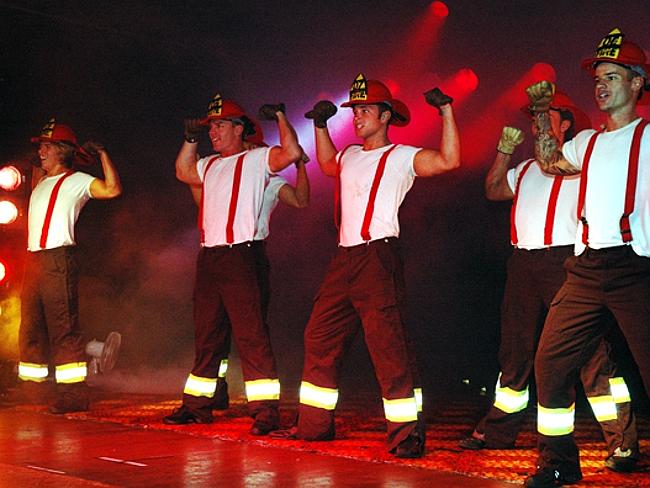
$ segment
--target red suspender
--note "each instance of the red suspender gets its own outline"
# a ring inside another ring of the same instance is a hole
[[[641,120],[635,129],[632,140],[629,157],[624,210],[619,223],[622,240],[625,244],[633,240],[629,219],[634,209],[635,198],[638,176],[638,169],[641,139],[645,128],[649,122],[645,120]],[[578,217],[583,224],[582,242],[588,246],[588,224],[586,219],[582,215],[584,209],[586,194],[588,164],[592,154],[596,139],[600,132],[598,132],[591,137],[585,155],[582,172],[578,205]]]
[[[510,217],[511,239],[512,244],[515,245],[518,243],[518,239],[516,227],[516,210],[519,192],[520,185],[523,178],[525,174],[535,160],[531,159],[524,164],[524,165],[517,181],[516,181]]]
[[[591,137],[588,143],[585,154],[582,167],[578,201],[577,212],[577,219],[583,223],[582,242],[586,245],[588,245],[588,223],[585,217],[583,217],[583,213],[585,202],[588,172],[588,168],[591,157],[597,137],[602,132],[596,132]]]
[[[562,182],[563,182],[563,176],[559,175],[554,177],[554,179],[550,195],[548,205],[544,230],[544,246],[551,246],[552,244],[554,221],[559,194]]]
[[[394,145],[383,153],[378,164],[370,192],[367,206],[361,230],[361,237],[366,242],[371,240],[369,229],[374,210],[374,206],[379,185],[384,172],[388,156],[395,149],[396,145]]]
[[[351,147],[356,146],[356,144],[350,144],[344,148],[341,152],[339,157],[337,161],[336,174],[336,179],[334,193],[334,220],[336,228],[340,231],[341,212],[340,199],[341,190],[340,186],[341,162],[343,156],[347,150]]]
[[[226,229],[226,240],[228,244],[232,244],[234,241],[233,225],[235,217],[240,186],[244,158],[246,153],[243,153],[238,159],[235,166],[233,178],[233,184],[227,224]]]
[[[640,150],[641,137],[648,121],[642,119],[635,129],[630,150],[624,212],[620,220],[620,230],[623,242],[629,242],[633,239],[630,226],[629,217],[634,209],[635,197],[638,175],[639,156]]]
[[[204,204],[205,190],[205,182],[207,173],[211,166],[220,156],[215,156],[209,160],[206,165],[206,168],[203,175],[202,190],[200,200],[198,216],[198,224],[200,235],[202,245],[205,241],[205,235],[203,223]]]
[[[55,204],[57,199],[60,188],[64,180],[68,177],[74,173],[74,171],[67,171],[56,183],[53,188],[48,204],[42,230],[39,244],[41,249],[45,249],[51,221]]]

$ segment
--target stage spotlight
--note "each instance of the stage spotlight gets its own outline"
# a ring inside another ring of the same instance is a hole
[[[395,97],[399,94],[400,89],[400,85],[396,80],[392,79],[386,79],[385,84],[390,91],[394,98]]]
[[[479,82],[478,77],[472,69],[468,68],[464,68],[458,71],[458,83],[459,87],[464,91],[470,92],[475,91],[478,87]]]
[[[0,283],[1,285],[4,281],[6,276],[6,268],[3,262],[0,261]]]
[[[14,203],[8,200],[2,200],[0,203],[0,225],[7,225],[13,223],[17,219],[18,215],[18,209]]]
[[[22,181],[22,174],[15,166],[9,165],[1,168],[0,171],[0,188],[6,191],[14,191],[21,185]]]
[[[444,18],[448,16],[449,10],[446,4],[440,1],[436,1],[432,2],[430,6],[431,11],[435,17]]]
[[[539,62],[532,67],[530,71],[530,79],[534,80],[534,82],[545,80],[554,81],[556,77],[556,72],[552,65],[543,62]]]

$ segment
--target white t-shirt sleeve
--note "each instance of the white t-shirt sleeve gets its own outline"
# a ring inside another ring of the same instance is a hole
[[[418,176],[415,171],[414,164],[414,160],[415,156],[422,148],[405,145],[400,145],[394,150],[400,152],[400,156],[399,161],[404,164],[404,172],[409,174],[409,176],[414,177]]]
[[[200,181],[203,182],[203,180],[208,161],[212,158],[216,156],[214,155],[210,155],[212,156],[205,157],[198,160],[196,164],[197,171]]]
[[[565,143],[562,148],[562,153],[565,159],[574,166],[579,169],[581,169],[587,146],[591,137],[596,131],[589,129],[580,132],[571,140]]]
[[[506,176],[507,183],[510,189],[513,194],[515,193],[516,181],[518,175],[517,168],[517,167],[508,170]]]
[[[260,159],[264,165],[264,169],[267,175],[272,175],[277,174],[273,171],[272,171],[269,165],[270,161],[270,155],[271,147],[259,147],[254,149],[249,152],[263,152],[263,157]]]
[[[274,201],[276,199],[282,186],[288,183],[284,178],[278,175],[273,175],[270,179],[268,184],[265,190],[265,193],[269,192],[268,193]]]
[[[517,182],[523,169],[526,164],[531,159],[528,159],[523,161],[513,168],[509,169],[506,175],[508,185],[513,194],[515,193],[516,185]]]
[[[96,178],[95,176],[80,172],[75,173],[78,175],[73,181],[73,188],[72,192],[77,195],[78,195],[80,199],[86,200],[92,198],[90,187],[92,183]]]

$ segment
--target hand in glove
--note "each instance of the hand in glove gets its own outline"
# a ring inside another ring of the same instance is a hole
[[[106,151],[105,146],[101,143],[93,141],[87,141],[87,142],[83,144],[82,148],[87,152],[95,156],[99,155],[101,152],[105,152]]]
[[[185,140],[189,143],[197,143],[203,130],[203,127],[200,123],[200,119],[195,119],[189,118],[184,120],[184,136]]]
[[[432,106],[438,108],[439,114],[443,114],[440,108],[443,105],[449,104],[453,102],[453,98],[445,94],[437,87],[428,91],[423,94],[427,103]]]
[[[260,120],[267,121],[276,121],[277,117],[276,113],[279,112],[285,113],[285,106],[284,102],[279,104],[265,104],[260,107],[258,113]]]
[[[530,103],[529,108],[531,112],[536,113],[545,112],[549,110],[555,91],[555,84],[545,80],[534,84],[525,89],[528,95]]]
[[[524,136],[523,132],[519,129],[513,127],[509,127],[505,126],[502,131],[502,134],[497,146],[497,151],[505,154],[512,155],[516,147],[524,141]]]
[[[325,128],[327,124],[327,120],[333,116],[337,113],[337,109],[335,105],[330,101],[325,100],[321,100],[314,105],[313,109],[305,114],[306,118],[314,120],[314,125],[319,128]]]

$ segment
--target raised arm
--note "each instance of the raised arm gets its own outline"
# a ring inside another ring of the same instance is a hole
[[[424,94],[427,103],[437,108],[442,118],[442,133],[441,137],[440,150],[428,149],[423,149],[416,153],[414,160],[414,168],[415,172],[418,176],[427,177],[442,173],[456,168],[460,166],[460,141],[458,129],[455,121],[451,104],[452,98],[446,95],[438,88],[434,88]]]
[[[529,97],[530,103],[529,108],[533,114],[534,132],[534,148],[535,156],[542,170],[550,174],[561,175],[567,175],[576,174],[581,171],[565,159],[561,151],[561,146],[559,141],[553,132],[551,127],[549,111],[555,88],[553,83],[546,81],[542,81],[528,87],[526,91]]]
[[[524,138],[522,131],[516,128],[510,127],[504,127],[497,148],[497,154],[493,163],[485,179],[485,194],[487,199],[495,201],[509,200],[515,196],[507,182],[507,174],[510,164],[512,158],[512,154],[517,146],[523,142]]]
[[[196,165],[198,153],[198,145],[199,137],[202,131],[202,127],[199,122],[199,119],[186,119],[184,122],[184,142],[176,158],[175,164],[176,172],[176,177],[181,181],[190,185],[201,185],[201,181],[198,174]]]
[[[280,104],[274,105],[270,104],[266,104],[259,108],[259,116],[261,120],[273,120],[277,122],[279,131],[280,145],[271,148],[269,156],[269,167],[274,173],[282,170],[301,157],[302,151],[299,145],[297,135],[294,129],[291,125],[286,117],[284,104]]]
[[[337,150],[330,136],[327,126],[327,120],[337,113],[337,107],[331,102],[327,100],[321,100],[314,105],[313,109],[305,114],[305,117],[314,121],[315,137],[317,158],[321,171],[328,176],[336,176],[336,158]]]
[[[119,196],[122,192],[122,188],[119,176],[113,163],[104,146],[99,143],[90,141],[84,144],[84,148],[92,154],[96,154],[100,160],[104,176],[104,179],[96,178],[91,182],[90,191],[92,198],[99,199],[111,199]]]
[[[189,188],[192,195],[192,197],[197,206],[200,205],[202,193],[202,186],[190,185],[188,185]]]
[[[297,171],[296,172],[296,182],[295,187],[288,184],[283,185],[280,189],[279,194],[279,198],[282,203],[295,208],[304,208],[309,205],[310,189],[306,168],[306,161],[309,160],[303,152],[303,157],[295,163]]]

